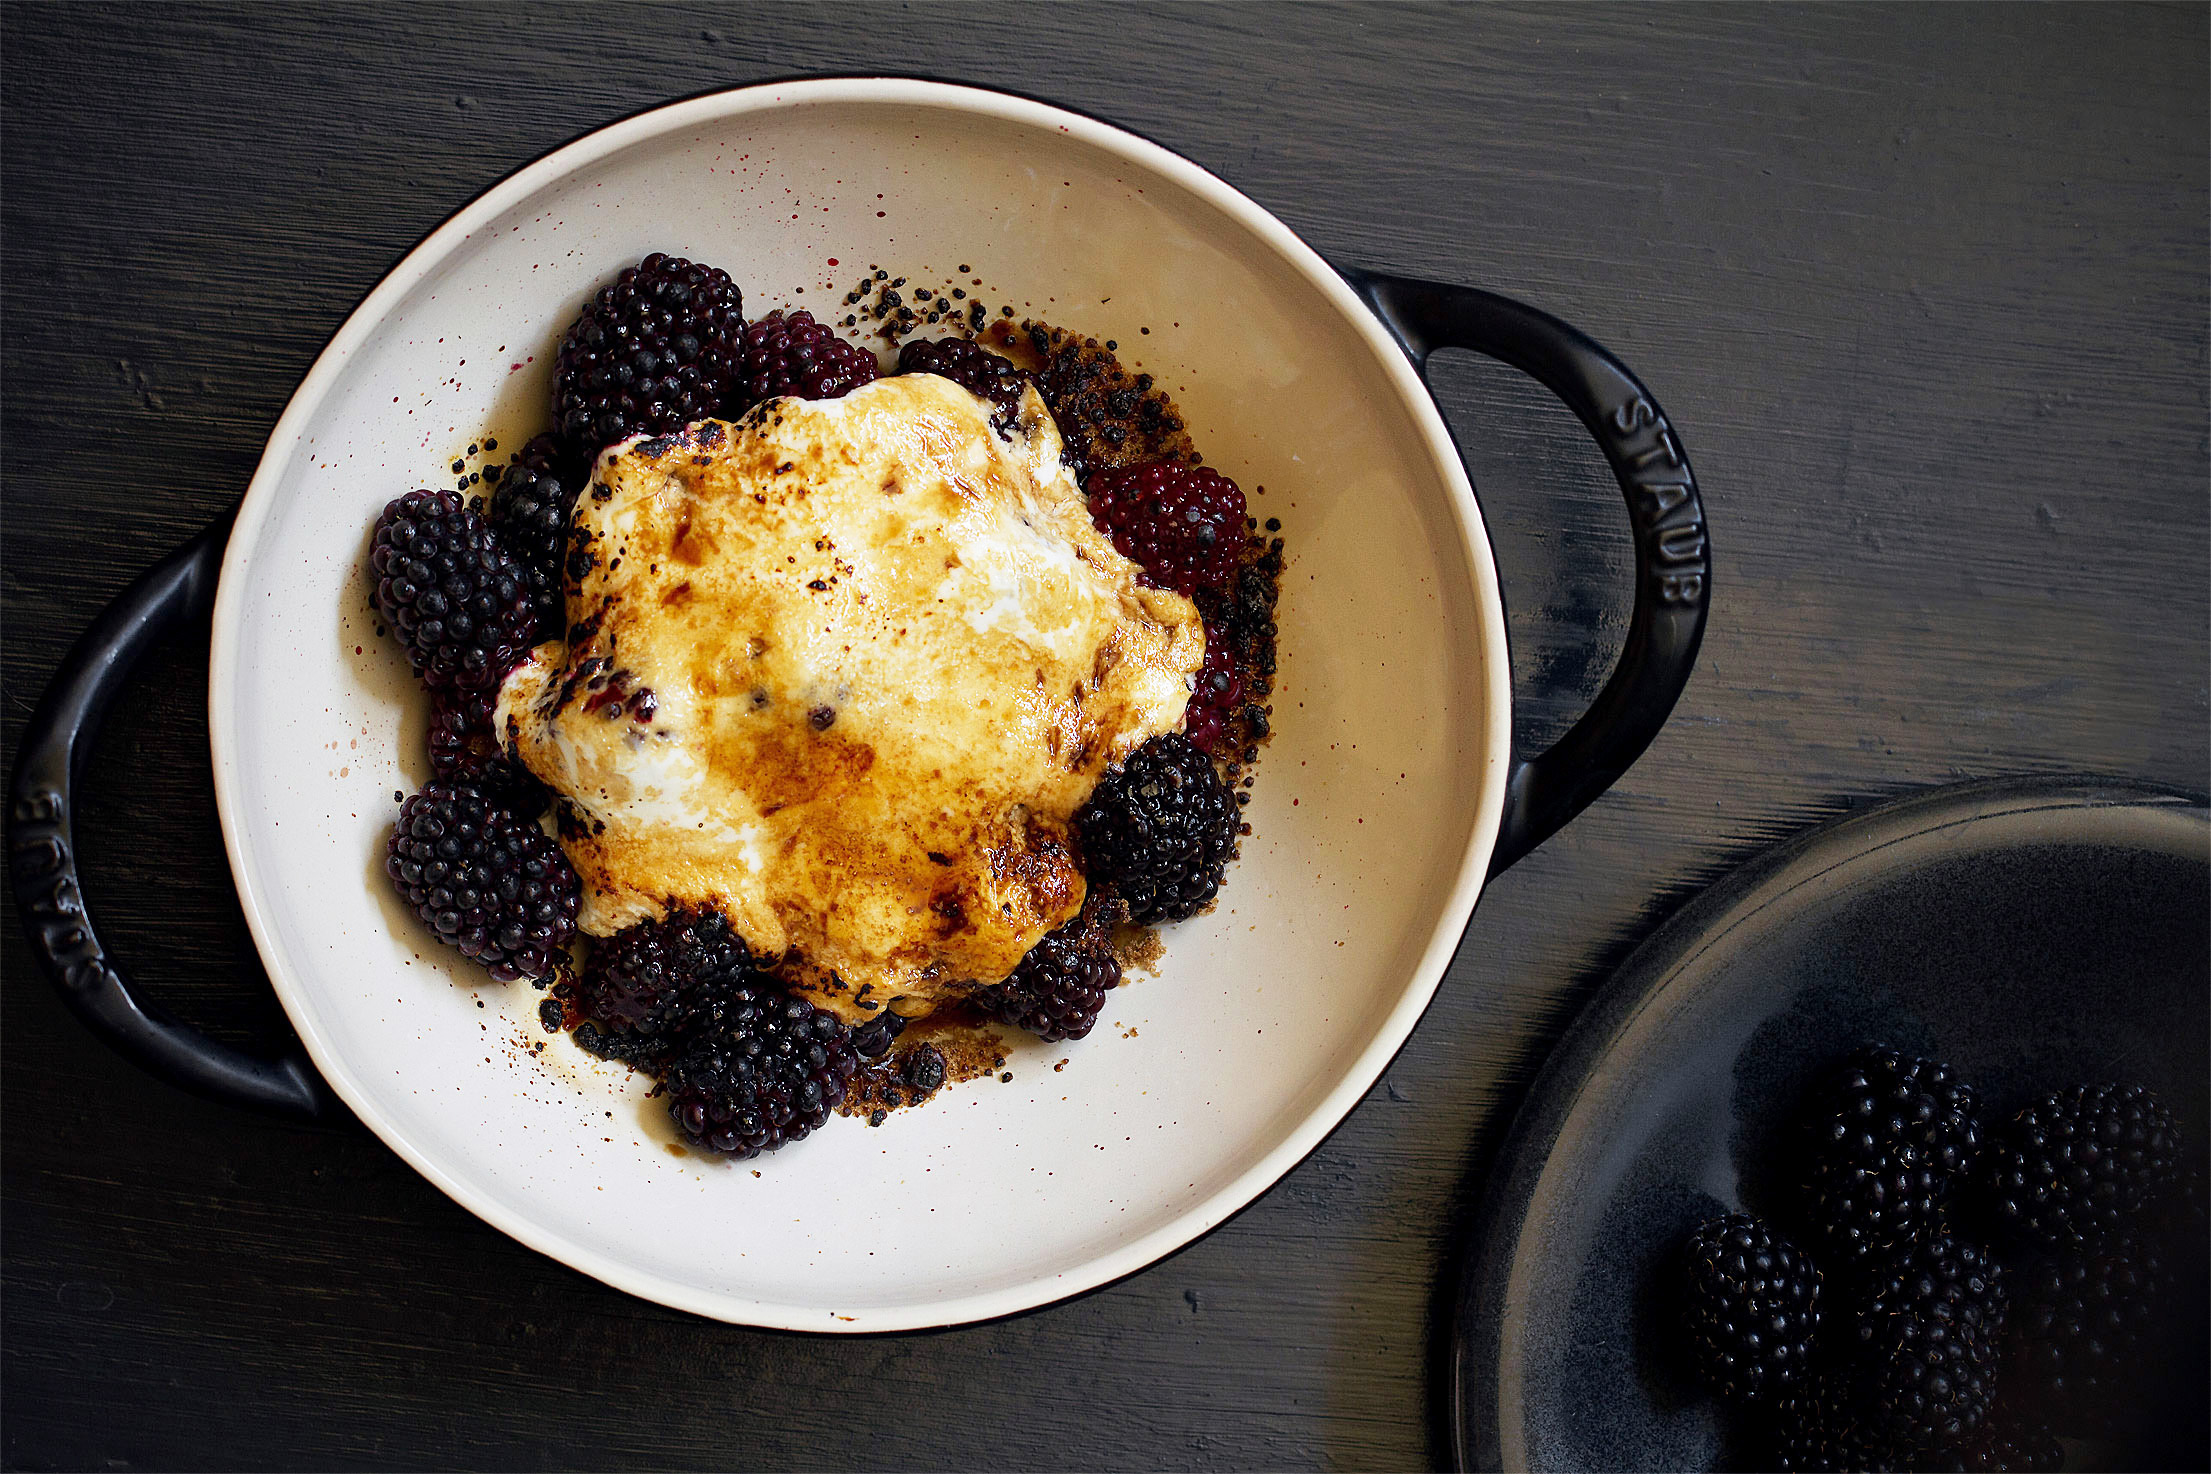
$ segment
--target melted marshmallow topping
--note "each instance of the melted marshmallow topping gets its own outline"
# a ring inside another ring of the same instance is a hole
[[[583,931],[601,937],[678,905],[713,906],[798,990],[850,1021],[890,1005],[916,1015],[965,982],[1002,980],[1037,941],[1080,910],[1085,885],[1068,849],[1069,821],[1109,765],[1180,722],[1205,646],[1197,609],[1179,594],[1139,586],[1137,571],[1091,523],[1050,416],[1032,387],[1011,432],[992,430],[992,404],[935,375],[898,375],[833,401],[771,400],[734,423],[703,421],[678,435],[629,442],[604,454],[573,515],[567,641],[543,645],[502,687],[497,718],[512,751],[559,795],[560,840],[584,884]]]

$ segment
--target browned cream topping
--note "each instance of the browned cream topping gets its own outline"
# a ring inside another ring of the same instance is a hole
[[[1085,888],[1067,847],[1068,822],[1110,763],[1179,722],[1205,643],[1195,607],[1178,595],[1139,586],[1135,570],[1091,524],[1050,418],[1032,389],[1010,438],[990,429],[991,406],[940,377],[887,378],[836,401],[775,400],[734,424],[711,422],[608,452],[574,516],[592,562],[568,596],[572,643],[543,645],[502,690],[499,721],[525,763],[568,801],[561,840],[585,884],[584,931],[603,936],[676,903],[718,906],[757,952],[782,958],[785,977],[823,1006],[855,1021],[888,1004],[917,1015],[964,982],[1001,980],[1037,940],[1078,911]]]

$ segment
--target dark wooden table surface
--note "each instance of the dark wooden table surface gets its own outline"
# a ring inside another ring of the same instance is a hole
[[[1326,1144],[1239,1218],[1161,1265],[1071,1304],[947,1333],[840,1340],[727,1328],[633,1300],[520,1247],[455,1206],[363,1130],[299,1131],[173,1093],[104,1051],[70,1019],[6,927],[4,1463],[11,1468],[798,1465],[1409,1468],[1440,1460],[1439,1308],[1492,1151],[1545,1048],[1612,965],[1687,893],[1767,842],[1855,804],[1972,776],[2075,771],[2207,784],[2207,15],[2205,8],[788,7],[245,9],[4,6],[5,730],[8,745],[69,642],[132,575],[219,514],[241,491],[286,397],[354,302],[417,237],[505,171],[579,132],[671,96],[788,73],[888,69],[1008,86],[1102,114],[1174,147],[1252,195],[1332,259],[1485,284],[1555,310],[1615,347],[1669,407],[1702,475],[1715,539],[1717,596],[1702,663],[1667,732],[1611,796],[1489,889],[1438,1001],[1386,1079]],[[89,894],[116,947],[176,1009],[232,1039],[281,1038],[218,845],[204,732],[205,638],[195,633],[156,665],[99,747],[81,828]],[[1625,625],[1625,527],[1598,460],[1561,409],[1501,368],[1463,360],[1438,375],[1491,518],[1511,609],[1523,739],[1559,732],[1607,671]]]

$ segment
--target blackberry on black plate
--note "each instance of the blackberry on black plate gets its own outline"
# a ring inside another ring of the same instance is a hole
[[[1183,920],[1213,898],[1234,852],[1238,824],[1237,807],[1206,755],[1185,736],[1170,732],[1142,744],[1119,769],[1110,769],[1089,800],[1074,816],[1089,880],[1112,885],[1136,922]]]
[[[1910,1445],[1959,1445],[1976,1434],[1994,1396],[2009,1298],[2003,1274],[1986,1250],[1946,1232],[1936,1232],[1881,1258],[1858,1289],[1853,1341],[1849,1346],[1853,1394],[1868,1425],[1879,1435]]]
[[[538,626],[527,577],[488,524],[453,492],[420,490],[393,500],[377,518],[370,555],[376,610],[401,643],[414,670],[432,687],[494,687],[535,642]]]
[[[880,377],[880,369],[872,351],[843,339],[802,309],[787,314],[774,310],[748,327],[744,334],[744,358],[735,408],[743,409],[770,398],[789,397],[818,400],[837,398]]]
[[[2017,1276],[2014,1336],[2006,1372],[2015,1393],[2049,1412],[2067,1430],[2097,1434],[2110,1428],[2136,1390],[2153,1377],[2163,1314],[2172,1285],[2160,1249],[2151,1238],[2128,1233],[2088,1246],[2036,1259]]]
[[[1939,1447],[1921,1452],[1912,1467],[1934,1474],[2028,1474],[2053,1474],[2064,1466],[2065,1450],[2048,1427],[2036,1422],[2000,1426],[1992,1417],[1975,1436],[1956,1448]]]
[[[1683,1249],[1683,1315],[1696,1372],[1724,1399],[1744,1404],[1770,1400],[1809,1373],[1814,1340],[1820,1324],[1821,1275],[1808,1256],[1748,1214],[1732,1213],[1700,1223]]]
[[[464,782],[434,781],[403,804],[388,846],[386,869],[407,903],[442,940],[488,968],[500,980],[549,977],[574,936],[580,889],[577,877],[557,845],[534,825],[516,818],[477,786]]]
[[[694,1145],[744,1159],[810,1135],[844,1097],[858,1065],[848,1028],[835,1017],[757,977],[722,988],[713,1019],[695,1032],[663,1078],[673,1121]]]
[[[1112,925],[1123,909],[1105,890],[1093,888],[1076,918],[1039,941],[1003,983],[981,989],[976,1000],[999,1020],[1025,1029],[1048,1042],[1084,1038],[1092,1029],[1108,993],[1120,984],[1121,968],[1111,946]]]
[[[570,517],[584,478],[576,469],[562,467],[556,449],[542,436],[519,451],[502,476],[490,500],[490,521],[506,549],[521,567],[528,581],[540,628],[549,638],[565,628],[563,571]]]
[[[1208,469],[1171,462],[1094,471],[1086,483],[1091,518],[1124,556],[1139,564],[1149,581],[1189,596],[1201,590],[1227,591],[1245,538],[1246,506],[1244,495],[1232,480]]]
[[[2146,1087],[2106,1084],[2053,1092],[2033,1102],[1993,1136],[1980,1174],[1997,1215],[2026,1240],[2051,1248],[2087,1242],[2118,1229],[2177,1178],[2178,1136],[2172,1116]]]
[[[1904,1245],[1935,1229],[1938,1213],[1956,1181],[1971,1167],[1978,1146],[1977,1095],[1945,1065],[1881,1048],[1855,1052],[1816,1091],[1805,1120],[1808,1160],[1801,1190],[1805,1219],[1846,1264]]]
[[[989,400],[997,407],[992,420],[1001,430],[1011,426],[1018,411],[1027,377],[1007,359],[967,339],[954,337],[934,340],[910,339],[902,345],[897,359],[898,372],[934,374],[951,380],[975,395]]]
[[[1859,1417],[1839,1376],[1829,1369],[1818,1368],[1780,1392],[1764,1425],[1765,1463],[1780,1471],[1884,1471],[1910,1469],[1913,1452],[1879,1436]]]
[[[558,433],[571,451],[587,457],[636,434],[665,434],[722,412],[735,396],[743,358],[742,297],[735,283],[721,270],[655,252],[602,289],[564,337],[554,371],[554,408]]]
[[[694,1030],[710,1022],[734,984],[774,985],[754,971],[752,954],[719,912],[675,909],[663,920],[635,924],[596,944],[571,988],[580,1018],[574,1034],[579,1045],[599,1055],[632,1063],[656,1076],[665,1072]]]

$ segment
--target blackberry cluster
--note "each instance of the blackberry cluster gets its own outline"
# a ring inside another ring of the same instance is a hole
[[[668,1069],[662,1080],[674,1123],[694,1145],[742,1160],[809,1136],[845,1096],[859,1063],[848,1028],[833,1016],[761,980],[734,982],[719,990],[718,1006]]]
[[[1809,1117],[1808,1172],[1801,1186],[1807,1220],[1821,1232],[1829,1247],[1849,1263],[1907,1245],[1936,1227],[1937,1216],[1953,1186],[1971,1166],[1978,1147],[1975,1093],[1944,1065],[1886,1050],[1862,1050],[1850,1057],[1819,1091]]]
[[[550,977],[573,937],[581,890],[576,875],[558,846],[538,828],[518,819],[472,783],[434,781],[403,804],[388,847],[386,869],[406,902],[440,939],[488,968],[499,981]]]
[[[1731,1402],[1750,1403],[1776,1395],[1809,1375],[1814,1338],[1820,1322],[1821,1273],[1806,1255],[1751,1216],[1738,1213],[1707,1220],[1693,1233],[1686,1247],[1685,1317],[1696,1371],[1717,1394]]]
[[[2027,1240],[2050,1250],[2088,1243],[2116,1231],[2177,1176],[2177,1128],[2169,1111],[2144,1087],[2106,1084],[2053,1092],[2028,1105],[1994,1137],[1984,1165],[1983,1182],[2000,1219]]]
[[[681,1052],[687,1037],[713,1018],[731,985],[774,986],[756,974],[750,951],[719,912],[675,908],[664,920],[635,924],[594,946],[580,974],[568,988],[580,1020],[573,1031],[578,1045],[605,1058],[622,1060],[657,1076],[663,1074]]]
[[[1234,852],[1239,820],[1234,799],[1203,751],[1182,734],[1168,733],[1142,744],[1119,769],[1112,768],[1074,819],[1090,881],[1112,886],[1136,922],[1185,920],[1213,898]]]
[[[977,1001],[999,1021],[1025,1029],[1048,1042],[1084,1038],[1092,1029],[1107,996],[1120,982],[1121,968],[1111,946],[1113,922],[1123,908],[1107,891],[1092,889],[1079,915],[1035,945],[1005,982],[978,990]]]
[[[538,437],[517,453],[503,474],[490,500],[490,523],[527,578],[539,629],[551,637],[565,626],[563,571],[570,518],[584,479],[576,470],[562,467],[557,449],[547,437]]]
[[[389,502],[376,521],[369,561],[376,585],[373,597],[376,611],[400,641],[414,670],[430,687],[494,687],[534,643],[539,628],[527,578],[489,525],[454,492],[420,490]]]
[[[434,776],[440,779],[468,781],[519,819],[533,818],[545,808],[546,796],[542,787],[524,767],[506,754],[495,726],[496,688],[439,688],[432,693],[427,747]]]
[[[572,453],[587,456],[634,435],[667,433],[719,413],[734,399],[743,362],[745,329],[740,291],[724,271],[655,252],[602,289],[565,336],[554,370],[554,407],[558,434]]]
[[[1224,594],[1233,579],[1245,536],[1246,506],[1244,495],[1232,480],[1208,469],[1180,464],[1158,463],[1092,472],[1086,485],[1091,518],[1122,554],[1138,564],[1149,581],[1191,597],[1201,590]]]
[[[803,309],[792,312],[772,311],[743,330],[743,367],[732,409],[744,409],[770,398],[791,397],[819,400],[837,398],[880,377],[880,369],[872,352],[837,336]]]
[[[992,423],[1002,430],[1010,428],[1018,413],[1027,376],[1005,358],[963,338],[953,337],[933,340],[911,339],[902,344],[897,361],[898,372],[934,374],[948,379],[996,406]]]
[[[1964,1444],[1977,1432],[1993,1399],[2008,1301],[2003,1273],[1984,1249],[1946,1233],[1938,1233],[1891,1254],[1868,1281],[1859,1304],[1850,1354],[1858,1380],[1854,1398],[1876,1434],[1905,1447]]]
[[[1979,1146],[1975,1093],[1946,1065],[1880,1048],[1852,1053],[1814,1089],[1793,1128],[1808,1160],[1789,1203],[1816,1240],[1808,1258],[1756,1220],[1737,1213],[1703,1222],[1685,1245],[1679,1328],[1684,1352],[1718,1395],[1758,1416],[1765,1459],[1781,1469],[2056,1470],[2065,1460],[2057,1433],[2112,1439],[2130,1431],[2126,1412],[2170,1387],[2185,1399],[2199,1393],[2201,1325],[2175,1326],[2172,1311],[2202,1297],[2203,1216],[2177,1163],[2184,1152],[2171,1117],[2147,1090],[2113,1085],[2058,1092],[2038,1100],[1984,1149]],[[2005,1224],[2034,1248],[2007,1261],[1968,1230]],[[2194,1278],[2174,1272],[2175,1255],[2186,1255]]]

